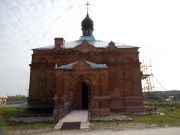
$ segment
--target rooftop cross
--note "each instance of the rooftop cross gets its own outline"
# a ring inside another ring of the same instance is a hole
[[[89,11],[88,6],[92,4],[88,4],[90,3],[88,1],[85,5],[87,6],[87,15],[88,13],[88,9]]]

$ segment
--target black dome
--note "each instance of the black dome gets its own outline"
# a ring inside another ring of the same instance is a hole
[[[93,26],[94,25],[93,20],[89,17],[88,12],[86,16],[84,19],[83,19],[81,23],[82,29],[81,29],[83,33],[81,34],[84,36],[93,36],[93,34],[92,34],[94,29]]]
[[[93,28],[93,24],[94,26],[93,20],[89,17],[88,13],[84,19],[83,19],[81,23],[82,29],[87,28]]]

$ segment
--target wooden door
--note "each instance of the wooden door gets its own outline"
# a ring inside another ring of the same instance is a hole
[[[81,110],[82,108],[82,85],[80,82],[76,87],[74,97],[74,103],[75,107],[74,105],[75,109],[76,110]]]

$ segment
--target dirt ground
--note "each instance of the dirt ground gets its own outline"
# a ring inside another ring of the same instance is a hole
[[[101,126],[91,125],[89,129],[79,130],[54,130],[50,128],[34,130],[16,130],[7,132],[5,135],[73,135],[96,135],[120,135],[118,134],[125,135],[165,135],[180,135],[180,127],[170,127],[166,125],[162,126],[164,127],[159,127],[158,125],[140,124],[136,123],[138,124],[132,123],[134,124],[118,124],[117,122],[117,124],[110,126],[104,126],[106,125]]]

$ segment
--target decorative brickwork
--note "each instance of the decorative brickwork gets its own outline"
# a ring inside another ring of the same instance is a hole
[[[78,40],[70,42],[65,42],[64,38],[55,38],[55,44],[52,46],[41,48],[33,49],[32,62],[30,65],[31,68],[29,94],[29,104],[34,103],[50,103],[54,104],[54,108],[53,115],[57,117],[60,116],[70,108],[73,109],[88,109],[92,116],[106,116],[111,114],[111,112],[140,112],[144,111],[143,104],[143,100],[141,82],[141,77],[138,47],[117,44],[112,41],[110,42],[95,40],[93,36],[89,35],[87,36],[83,36]]]

